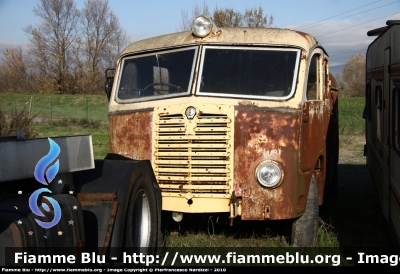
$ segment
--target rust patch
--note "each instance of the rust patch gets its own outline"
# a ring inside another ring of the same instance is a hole
[[[115,222],[115,220],[118,208],[119,202],[115,201],[114,200],[112,209],[111,214],[108,225],[108,229],[107,230],[106,235],[103,246],[102,254],[105,255],[107,254],[108,248],[110,244],[114,226]]]
[[[296,30],[293,30],[293,31],[307,39],[309,39],[309,36],[311,36],[307,33]]]
[[[283,188],[279,188],[271,189],[267,190],[258,186],[253,186],[247,185],[243,187],[243,200],[242,219],[247,220],[260,220],[274,218],[272,219],[277,219],[276,213],[281,210],[279,208],[280,204],[285,205],[284,211],[290,209],[290,204],[284,202],[284,197]],[[266,214],[266,209],[268,209],[268,214]]]
[[[270,210],[270,206],[265,206],[264,210],[265,214],[265,219],[269,219],[271,217],[269,216]]]
[[[151,160],[152,158],[151,150],[152,146],[152,117],[153,111],[141,112],[117,115],[109,117],[109,147],[110,153],[115,153],[130,158],[140,160]]]
[[[77,198],[82,205],[96,205],[94,206],[100,205],[104,201],[115,201],[117,197],[116,194],[115,190],[113,193],[79,193],[77,194]]]
[[[327,127],[327,123],[324,119],[323,102],[321,101],[309,101],[304,104],[303,110],[302,139],[302,147],[301,151],[302,155],[302,168],[303,172],[308,173],[312,171],[315,167],[318,159],[321,155],[325,159],[325,131]]]
[[[242,101],[238,102],[238,105],[241,106],[251,106],[258,107],[258,104],[254,103],[256,102],[246,101]]]
[[[302,193],[302,185],[303,179],[301,175],[298,171],[299,159],[299,142],[301,119],[300,113],[282,112],[272,112],[260,110],[236,110],[235,115],[235,168],[234,172],[235,184],[241,187],[243,205],[242,210],[242,219],[247,220],[256,220],[268,218],[272,220],[292,218],[299,216],[297,212],[297,204],[298,198]],[[268,189],[260,185],[255,176],[255,171],[258,164],[265,160],[273,160],[279,162],[283,169],[284,176],[283,181],[279,187],[272,189]],[[268,207],[268,214],[265,212]]]
[[[16,223],[11,223],[9,226],[12,232],[13,236],[14,243],[16,247],[22,247],[26,244],[22,245],[22,241],[26,242],[26,239],[22,239],[18,236],[20,236],[20,233],[18,227],[14,224]]]
[[[218,37],[222,34],[222,30],[219,30],[215,32],[211,32],[208,36],[202,38],[200,37],[195,36],[194,34],[192,35],[194,40],[197,42],[208,41],[206,40],[212,39]]]
[[[240,184],[235,184],[235,189],[234,187],[235,191],[235,196],[237,197],[241,197],[242,195],[242,190]]]
[[[329,79],[331,83],[331,88],[336,89],[337,85],[337,83],[335,78],[330,72],[329,75]]]
[[[333,92],[324,97],[324,101],[310,101],[305,103],[303,109],[303,116],[308,115],[308,121],[302,123],[302,144],[301,148],[302,160],[302,171],[304,174],[305,182],[309,182],[311,178],[312,172],[315,174],[318,188],[318,202],[322,206],[325,189],[325,185],[329,187],[332,183],[335,175],[338,157],[338,122],[337,93]],[[308,184],[305,186],[308,188]]]

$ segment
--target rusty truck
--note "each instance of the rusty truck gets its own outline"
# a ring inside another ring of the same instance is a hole
[[[400,239],[400,172],[399,168],[400,164],[400,90],[400,47],[399,43],[400,31],[400,20],[388,20],[385,26],[377,29],[371,30],[366,35],[378,37],[369,45],[366,56],[366,81],[365,104],[363,116],[365,120],[366,130],[365,136],[366,140],[364,154],[366,157],[366,164],[369,171],[380,201],[381,210],[386,219],[393,228],[398,239]]]
[[[121,52],[116,69],[107,71],[106,91],[109,98],[109,152],[133,159],[150,161],[161,191],[163,212],[170,212],[175,221],[181,221],[184,214],[211,213],[222,213],[233,225],[234,219],[267,221],[282,220],[291,220],[291,243],[295,246],[314,246],[317,237],[319,208],[328,193],[337,183],[338,141],[338,94],[333,76],[329,73],[329,56],[321,44],[311,35],[295,30],[272,28],[227,28],[217,27],[211,18],[200,16],[193,21],[192,30],[163,35],[135,42],[129,45]]]

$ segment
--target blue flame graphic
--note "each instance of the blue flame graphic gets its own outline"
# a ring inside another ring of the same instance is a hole
[[[48,154],[42,158],[40,159],[35,168],[34,175],[37,181],[41,183],[41,184],[48,185],[54,178],[57,174],[59,169],[59,160],[57,159],[56,163],[48,168],[47,172],[46,173],[47,183],[44,177],[45,169],[48,165],[56,159],[60,152],[60,147],[50,138],[48,138],[50,145],[50,150]]]
[[[58,223],[60,221],[61,217],[61,210],[59,205],[57,201],[56,201],[52,198],[51,197],[43,196],[45,198],[49,201],[54,209],[54,217],[52,221],[50,222],[43,222],[37,219],[34,220],[42,227],[47,229],[52,227]],[[38,216],[44,217],[45,216],[40,210],[38,207],[37,202],[39,195],[43,192],[47,192],[51,193],[50,189],[45,188],[41,188],[32,193],[32,194],[29,199],[29,206],[32,212]],[[51,210],[50,209],[47,204],[43,203],[42,202],[42,206],[45,211],[49,212]]]
[[[34,175],[37,181],[44,185],[50,184],[57,174],[59,169],[59,159],[53,165],[49,166],[50,162],[51,163],[56,159],[60,152],[60,147],[50,138],[48,138],[50,145],[50,150],[48,154],[39,160],[35,168]],[[50,222],[43,222],[35,218],[35,220],[41,227],[46,228],[50,228],[54,226],[60,221],[61,217],[61,210],[60,206],[57,201],[50,197],[42,196],[49,201],[52,206],[54,210],[54,219]],[[29,206],[32,212],[38,216],[43,217],[45,216],[38,207],[37,203],[39,196],[42,192],[46,192],[53,193],[47,188],[41,188],[32,193],[29,199]],[[42,203],[42,208],[47,212],[51,211],[47,204]],[[48,167],[46,174],[46,179],[44,176],[47,165]]]

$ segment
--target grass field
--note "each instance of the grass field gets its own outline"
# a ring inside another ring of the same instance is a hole
[[[339,97],[339,135],[340,155],[339,162],[342,161],[348,163],[348,162],[359,163],[365,159],[363,156],[363,152],[365,141],[365,121],[362,117],[365,101],[364,97],[355,97],[351,98],[347,97]]]
[[[39,137],[46,137],[85,134],[92,134],[93,139],[94,155],[96,159],[102,159],[107,155],[108,147],[107,102],[105,96],[71,95],[32,95],[31,113],[36,114],[44,120],[35,123],[35,130]],[[286,246],[281,237],[281,232],[272,228],[264,222],[239,222],[232,228],[216,215],[204,217],[199,223],[190,221],[187,226],[168,221],[164,222],[164,242],[167,247],[192,247],[196,246],[207,247],[226,246],[235,247],[255,246],[259,247]],[[362,113],[364,105],[364,98],[349,98],[339,97],[339,119],[341,150],[354,154],[358,157],[362,154],[362,145],[365,128]],[[318,246],[325,247],[336,247],[340,245],[337,233],[332,225],[331,215],[325,215],[320,220],[320,226],[318,240]],[[27,108],[29,107],[31,95],[27,94],[0,94],[1,101],[6,110]],[[171,220],[171,216],[167,216],[165,220]]]
[[[40,94],[23,94],[5,93],[0,95],[3,109],[7,112],[11,112],[14,108],[19,111],[25,108],[28,111],[33,115],[37,115],[37,117],[48,120],[59,120],[65,118],[69,119],[72,118],[84,118],[96,120],[107,121],[107,116],[108,104],[106,95],[83,95],[79,94],[75,95],[62,95]]]
[[[339,97],[339,128],[340,134],[356,135],[365,133],[365,122],[362,117],[365,101],[364,97]]]
[[[52,123],[48,121],[46,122],[34,122],[34,129],[38,135],[37,137],[71,136],[76,135],[91,134],[92,137],[94,156],[95,159],[104,159],[108,152],[108,127],[107,123],[102,123],[97,120],[88,120],[84,118],[78,119],[68,119],[64,118],[63,120],[55,121]]]
[[[17,94],[8,93],[4,94],[0,94],[2,108],[6,113],[10,113],[13,109],[19,111],[25,108],[28,113],[30,108],[31,115],[36,116],[34,127],[37,137],[44,137],[65,136],[85,134],[92,134],[93,147],[95,159],[103,159],[106,155],[108,151],[108,104],[106,95],[61,95],[39,94]]]
[[[52,117],[56,120],[67,118],[85,118],[107,122],[107,115],[108,103],[105,95],[60,95],[38,94],[21,94],[5,93],[0,95],[1,100],[4,110],[9,112],[14,108],[18,110],[25,108],[28,110],[31,106],[31,114],[35,114],[48,120]],[[341,132],[352,134],[363,134],[365,130],[365,124],[362,115],[365,99],[362,97],[339,97],[339,120]]]
[[[79,98],[79,95],[53,95],[53,101],[59,110],[63,110],[58,112],[57,120],[53,118],[53,123],[36,123],[36,129],[40,137],[85,134],[93,134],[94,155],[96,159],[103,159],[107,153],[108,147],[107,108],[107,103],[104,96],[87,96],[90,108],[89,117],[95,117],[86,120],[85,106],[86,98]],[[364,98],[354,97],[356,98],[339,97],[339,122],[340,140],[341,146],[350,146],[355,144],[359,138],[359,136],[363,136],[365,132],[365,123],[362,117],[362,113],[364,106]],[[42,99],[39,95],[37,99],[36,112],[32,111],[32,113],[48,113],[48,108],[45,103],[49,100],[49,95],[40,95],[47,98]],[[15,95],[15,98],[9,95],[4,99],[9,100],[14,98],[15,105],[20,105],[28,97]],[[77,123],[80,121],[94,121],[94,123],[101,121],[103,125],[92,127],[84,123]],[[8,105],[13,105],[9,101]]]

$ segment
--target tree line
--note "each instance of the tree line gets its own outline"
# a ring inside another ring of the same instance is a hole
[[[217,27],[248,27],[267,28],[273,26],[274,19],[274,15],[267,16],[267,14],[264,15],[264,11],[261,5],[257,7],[247,9],[243,12],[238,11],[231,8],[220,8],[216,6],[212,12],[206,3],[204,1],[203,6],[195,5],[190,14],[186,9],[181,11],[181,22],[179,27],[181,31],[186,31],[191,29],[191,26],[194,19],[199,16],[202,15],[210,17],[214,22]]]
[[[41,22],[35,26],[30,25],[23,29],[28,36],[30,41],[28,53],[23,53],[21,46],[7,49],[3,52],[3,57],[0,67],[0,92],[49,93],[72,94],[80,93],[93,94],[104,92],[104,70],[108,67],[114,67],[119,53],[128,43],[127,34],[120,24],[118,19],[108,5],[108,0],[86,0],[82,10],[78,10],[73,0],[41,0],[33,10],[34,14],[40,18]]]
[[[108,5],[108,0],[85,0],[83,10],[78,10],[73,0],[40,0],[33,10],[34,15],[42,19],[37,26],[28,25],[23,31],[28,35],[30,43],[28,52],[24,53],[21,47],[8,48],[3,53],[3,57],[0,64],[0,92],[33,93],[86,94],[102,94],[104,90],[104,72],[106,68],[115,67],[118,56],[121,50],[130,42],[125,31],[121,26],[117,17]],[[261,5],[254,8],[247,9],[243,12],[237,11],[230,8],[221,8],[215,7],[212,12],[205,1],[202,6],[195,5],[190,12],[186,10],[181,10],[181,22],[179,27],[181,31],[190,30],[193,20],[200,15],[210,16],[218,27],[253,27],[264,28],[273,27],[274,16],[265,14]],[[350,56],[343,68],[343,72],[335,75],[341,96],[364,96],[365,82],[365,58],[363,54]]]
[[[337,73],[335,76],[337,84],[339,91],[339,95],[345,97],[361,97],[365,96],[365,88],[366,74],[365,76],[366,68],[366,56],[362,53],[357,54],[352,54],[347,61],[343,66],[342,73]]]
[[[85,0],[83,10],[78,10],[73,0],[41,0],[33,9],[33,14],[41,19],[40,23],[35,26],[27,26],[23,31],[28,35],[30,43],[28,52],[24,53],[21,47],[8,48],[3,53],[3,57],[0,64],[0,92],[43,93],[75,94],[79,93],[92,94],[102,93],[104,89],[104,70],[109,67],[115,67],[118,54],[129,42],[126,33],[120,24],[118,19],[108,5],[108,0]],[[189,30],[194,17],[203,14],[212,17],[218,26],[235,27],[239,26],[258,27],[270,27],[273,22],[273,16],[267,17],[264,13],[262,7],[248,9],[243,13],[227,8],[215,8],[212,16],[205,2],[203,7],[195,6],[191,15],[182,10],[182,21],[181,30]]]

